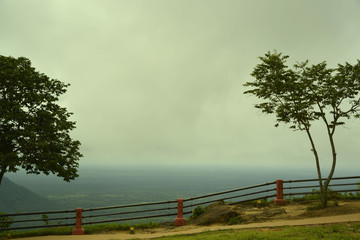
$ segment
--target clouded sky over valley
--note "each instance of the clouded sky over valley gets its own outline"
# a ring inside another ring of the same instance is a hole
[[[244,95],[244,82],[253,80],[250,74],[260,57],[273,48],[290,56],[289,64],[308,59],[315,64],[325,60],[331,66],[347,61],[353,64],[360,56],[360,0],[354,0],[293,0],[133,0],[123,1],[105,0],[0,0],[0,55],[29,58],[37,70],[71,85],[60,102],[74,113],[73,118],[78,124],[73,136],[81,141],[84,156],[80,163],[84,166],[98,163],[110,165],[181,163],[185,165],[198,164],[236,165],[257,166],[316,167],[306,134],[302,132],[293,132],[285,125],[274,129],[275,116],[265,115],[253,107],[257,98]],[[340,168],[350,168],[359,167],[360,121],[350,120],[346,127],[340,127],[336,136]],[[324,126],[315,124],[314,132],[324,167],[330,162],[330,152]]]

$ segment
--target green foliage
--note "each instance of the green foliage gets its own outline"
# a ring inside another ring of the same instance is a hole
[[[147,229],[156,228],[160,227],[160,224],[151,222],[148,223],[138,224],[129,225],[131,224],[126,224],[112,223],[108,224],[90,225],[83,226],[86,234],[92,234],[107,233],[113,231],[128,231],[132,225],[135,229]],[[14,238],[39,236],[58,235],[71,235],[74,227],[50,227],[52,228],[47,228],[25,231],[9,231],[0,233],[0,239],[6,238],[9,233]]]
[[[261,63],[256,66],[251,74],[256,80],[252,82],[246,82],[244,86],[253,88],[243,93],[253,95],[263,100],[254,106],[267,114],[274,114],[276,118],[275,128],[281,123],[289,124],[289,128],[306,132],[312,147],[311,150],[315,157],[320,187],[322,204],[326,207],[327,201],[326,190],[334,173],[337,153],[335,149],[334,136],[336,127],[345,124],[344,119],[356,118],[360,118],[360,59],[353,65],[346,63],[343,65],[339,64],[337,68],[328,68],[325,61],[318,64],[309,66],[309,60],[295,64],[292,70],[286,64],[288,56],[275,52],[267,52],[264,57],[260,57]],[[321,180],[322,179],[318,154],[310,130],[312,123],[320,119],[325,125],[331,148],[331,152],[333,157],[331,170],[324,185]]]
[[[13,219],[9,217],[0,217],[0,228],[9,228],[12,223]],[[0,212],[0,215],[5,214],[7,213]]]
[[[44,225],[49,225],[49,223],[48,216],[46,214],[42,214],[42,217],[41,217],[44,223]]]
[[[264,57],[260,57],[261,63],[256,66],[251,75],[257,79],[253,82],[246,83],[243,85],[254,88],[245,92],[245,94],[252,94],[265,101],[254,106],[260,109],[265,113],[276,115],[277,127],[280,122],[288,123],[292,129],[303,130],[310,127],[312,121],[317,120],[326,116],[326,110],[330,109],[330,113],[333,118],[328,124],[330,129],[334,129],[338,125],[342,125],[345,123],[338,120],[341,118],[359,117],[359,113],[360,99],[359,95],[360,89],[360,61],[354,65],[347,63],[340,65],[340,63],[336,69],[328,68],[325,61],[319,64],[308,66],[308,60],[294,65],[294,69],[291,69],[285,64],[288,57],[276,52],[267,52]],[[343,104],[350,107],[346,110],[342,110]]]
[[[256,208],[258,205],[258,201],[260,201],[260,205],[261,207],[265,207],[269,206],[272,202],[272,201],[266,198],[264,198],[260,200],[254,200],[253,203]]]
[[[4,239],[7,238],[7,235],[10,234],[10,236],[15,237],[13,238],[30,237],[39,236],[58,235],[71,235],[74,227],[51,227],[53,228],[48,228],[38,229],[27,231],[8,231],[0,234],[0,239]]]
[[[335,205],[337,201],[336,200],[355,200],[360,199],[360,195],[358,191],[354,194],[351,192],[345,192],[343,193],[331,191],[333,190],[329,188],[328,190],[328,194],[329,200],[335,200],[335,201]],[[299,197],[288,197],[284,200],[291,202],[289,201],[300,202],[311,202],[315,200],[319,200],[321,198],[320,191],[316,189],[314,189],[311,191],[315,193],[313,194],[307,194],[303,196]]]
[[[332,232],[337,233],[342,232],[342,226],[337,224],[335,224],[331,226],[330,229]]]
[[[192,215],[189,218],[190,221],[196,218],[206,211],[206,207],[205,209],[202,205],[198,206],[192,211]]]
[[[0,182],[5,172],[16,172],[21,168],[25,169],[27,173],[38,174],[43,173],[47,175],[51,173],[63,178],[66,182],[78,177],[77,171],[78,161],[82,155],[79,151],[80,142],[71,139],[69,132],[75,128],[75,122],[69,120],[72,113],[68,112],[66,108],[60,106],[56,103],[69,85],[58,80],[52,79],[42,73],[37,72],[31,65],[31,61],[23,57],[17,58],[0,56],[0,172]]]

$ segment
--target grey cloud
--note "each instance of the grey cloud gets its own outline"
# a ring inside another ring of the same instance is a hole
[[[357,24],[360,20],[358,1],[279,1],[243,1],[191,0],[177,1],[161,0],[147,1],[143,0],[119,1],[12,0],[0,3],[1,55],[28,56],[38,69],[52,77],[71,83],[68,93],[62,99],[62,103],[72,111],[78,127],[74,134],[83,144],[84,157],[83,164],[99,161],[110,164],[142,163],[147,162],[157,163],[172,162],[196,163],[251,164],[299,165],[313,166],[312,156],[305,134],[293,133],[285,127],[274,129],[274,116],[265,116],[252,107],[256,99],[242,95],[243,83],[251,80],[250,73],[258,61],[257,57],[269,50],[276,49],[290,55],[290,62],[308,59],[315,63],[326,60],[331,64],[359,59],[360,48],[358,41],[360,34]],[[356,137],[359,133],[359,122],[353,122],[350,131],[339,131],[338,144],[347,164],[354,163],[354,155],[358,155],[356,148],[360,142]],[[327,140],[319,137],[322,151],[327,152]],[[314,131],[320,136],[321,127],[317,126]]]

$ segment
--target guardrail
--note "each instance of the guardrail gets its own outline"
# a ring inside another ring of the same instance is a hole
[[[135,220],[144,219],[150,219],[173,216],[177,216],[174,222],[176,226],[186,225],[184,216],[192,213],[193,208],[201,205],[205,206],[218,201],[228,201],[226,204],[232,205],[240,203],[263,199],[274,198],[274,202],[278,204],[286,204],[286,200],[282,197],[287,196],[319,194],[319,192],[312,190],[320,185],[302,185],[302,183],[319,181],[316,179],[303,179],[301,180],[277,180],[272,182],[250,186],[188,198],[169,201],[130,204],[124,205],[82,209],[55,211],[20,213],[4,214],[0,215],[0,231],[53,227],[74,226],[73,235],[79,235],[84,234],[83,224],[84,225]],[[333,178],[332,181],[342,181],[341,183],[329,185],[332,189],[331,192],[360,192],[359,186],[359,182],[348,182],[354,179],[360,179],[360,175],[351,177]],[[9,227],[11,224],[32,223],[35,222],[45,222],[45,225],[37,225]],[[29,219],[27,216],[33,216],[42,214],[42,218]],[[57,224],[49,224],[49,221],[58,221],[62,221]],[[349,186],[356,186],[358,188],[344,189]],[[118,218],[114,218],[108,219],[109,216],[121,216]],[[49,219],[47,215],[55,216]],[[46,213],[46,218],[43,217]],[[14,217],[18,219],[13,220]],[[305,189],[311,189],[310,191]]]
[[[318,184],[316,185],[299,185],[299,183],[312,182],[317,182],[320,180],[316,179],[302,179],[298,180],[290,180],[284,181],[282,182],[288,186],[282,188],[285,190],[284,196],[288,196],[305,195],[319,194],[320,188]],[[340,177],[332,178],[331,183],[333,183],[329,185],[329,188],[328,193],[353,192],[360,192],[359,185],[360,187],[360,182],[349,182],[349,180],[358,179],[360,179],[360,176],[353,176],[349,177]],[[345,189],[344,187],[346,186],[356,186],[356,187],[349,189]],[[342,181],[342,183],[334,184],[334,180],[335,182]],[[300,189],[306,189],[309,191],[301,191],[303,190],[297,191]],[[290,192],[286,191],[289,190],[296,190],[292,192]],[[326,180],[324,177],[322,180]]]

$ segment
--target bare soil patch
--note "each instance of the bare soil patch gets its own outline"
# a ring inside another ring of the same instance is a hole
[[[254,203],[249,204],[227,205],[221,202],[218,202],[207,207],[205,212],[190,222],[191,225],[198,225],[207,226],[217,224],[241,224],[258,222],[273,221],[271,220],[299,219],[319,217],[342,215],[360,213],[360,201],[348,201],[334,202],[330,201],[327,208],[323,209],[308,210],[308,209],[317,205],[318,201],[308,201],[306,202],[291,202],[285,206],[281,206],[270,203],[265,206],[254,206]]]

